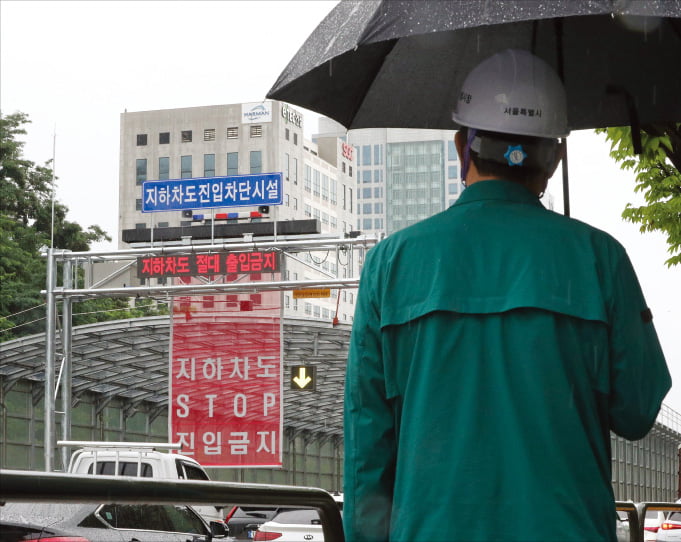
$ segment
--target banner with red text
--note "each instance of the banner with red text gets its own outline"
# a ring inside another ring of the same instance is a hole
[[[208,296],[177,296],[173,302],[170,360],[170,439],[183,444],[181,454],[192,456],[204,466],[238,467],[282,467],[281,449],[283,420],[281,314],[280,291],[246,294],[224,294]],[[182,277],[181,283],[199,283],[199,278]],[[227,275],[227,280],[243,280],[244,275]],[[267,280],[279,280],[279,274],[267,273]]]

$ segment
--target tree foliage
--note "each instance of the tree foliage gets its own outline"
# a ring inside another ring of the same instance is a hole
[[[0,342],[24,335],[42,332],[45,328],[45,310],[44,299],[40,292],[46,288],[46,260],[40,254],[40,248],[50,246],[52,223],[52,192],[53,172],[49,162],[39,166],[23,156],[24,143],[18,139],[27,133],[24,126],[30,122],[26,114],[18,112],[10,115],[0,114]],[[94,299],[74,304],[74,325],[113,319],[158,314],[157,306],[150,300],[145,300],[132,309],[126,299]],[[99,226],[93,225],[85,229],[77,223],[67,220],[68,207],[55,200],[54,205],[54,247],[75,251],[88,251],[92,242],[111,239]]]
[[[636,191],[644,194],[646,205],[636,207],[629,203],[621,215],[628,221],[640,224],[640,232],[659,231],[667,235],[668,251],[672,256],[665,263],[670,266],[681,264],[681,123],[667,123],[644,126],[640,132],[642,151],[639,155],[635,153],[631,127],[606,128],[602,130],[611,144],[611,156],[620,163],[620,167],[625,170],[633,170],[636,175]]]

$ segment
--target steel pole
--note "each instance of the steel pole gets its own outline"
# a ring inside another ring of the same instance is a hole
[[[67,441],[71,440],[71,427],[72,415],[71,411],[72,397],[72,300],[70,296],[63,299],[62,318],[62,344],[64,360],[61,378],[61,402],[63,415],[62,420],[62,440]],[[64,288],[70,288],[73,286],[73,262],[65,259],[63,272],[64,274]],[[63,471],[67,471],[71,451],[69,447],[63,447],[61,451]]]
[[[55,295],[56,279],[56,262],[54,250],[51,246],[47,251],[46,288],[46,328],[44,402],[44,447],[45,471],[49,472],[53,470],[55,432],[55,364],[56,336],[56,299]]]
[[[562,141],[564,145],[564,155],[561,161],[562,163],[563,194],[564,208],[564,215],[569,217],[570,215],[569,179],[568,168],[567,139],[563,137]]]

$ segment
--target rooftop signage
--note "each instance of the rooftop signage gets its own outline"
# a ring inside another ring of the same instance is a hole
[[[298,127],[302,128],[303,122],[303,118],[301,114],[286,104],[282,104],[281,113],[286,122],[290,123]]]
[[[272,121],[272,103],[268,100],[263,102],[246,103],[242,104],[242,123],[246,124],[270,122]]]

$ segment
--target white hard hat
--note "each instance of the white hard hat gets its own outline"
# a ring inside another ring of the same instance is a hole
[[[557,74],[546,62],[526,50],[508,49],[486,59],[471,71],[463,83],[452,118],[458,125],[489,131],[546,138],[556,138],[568,135],[565,89]]]

